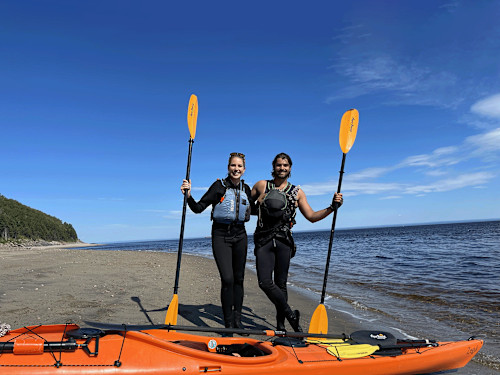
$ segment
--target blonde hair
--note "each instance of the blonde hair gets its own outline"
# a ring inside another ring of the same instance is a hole
[[[241,158],[243,162],[243,167],[245,167],[245,155],[241,153],[233,152],[231,152],[229,158],[228,163],[228,167],[229,167],[233,158],[236,157]]]

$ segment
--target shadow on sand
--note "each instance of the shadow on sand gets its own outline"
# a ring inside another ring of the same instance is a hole
[[[221,307],[213,304],[199,305],[195,305],[179,304],[178,314],[180,316],[194,325],[200,327],[208,327],[223,326],[222,313]],[[252,309],[244,306],[242,310],[242,322],[245,328],[256,330],[274,329],[274,326],[270,324],[267,320],[255,314]],[[131,297],[132,301],[137,303],[141,311],[151,325],[155,324],[149,315],[150,312],[167,311],[168,307],[169,306],[158,309],[145,309],[139,297]]]

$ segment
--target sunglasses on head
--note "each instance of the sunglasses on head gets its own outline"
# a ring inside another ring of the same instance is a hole
[[[243,159],[245,158],[245,155],[242,153],[232,152],[234,153],[230,153],[231,158],[232,157],[234,156],[239,157]]]

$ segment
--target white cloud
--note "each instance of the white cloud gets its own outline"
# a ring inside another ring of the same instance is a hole
[[[458,1],[451,1],[446,3],[445,3],[439,6],[439,8],[443,8],[447,10],[448,12],[453,13],[459,6],[459,5]]]
[[[163,216],[164,218],[169,219],[177,219],[175,220],[181,219],[182,215],[182,210],[172,210],[168,212],[168,214]],[[203,217],[210,216],[211,214],[211,210],[207,209],[203,212],[199,214],[196,214],[192,212],[188,207],[186,211],[186,216],[189,217],[195,217],[193,216],[199,217]]]
[[[304,185],[300,185],[300,188],[304,191],[307,196],[314,196],[325,195],[333,194],[336,190],[337,192],[337,182],[325,182],[323,183],[312,183]]]
[[[375,178],[383,175],[389,172],[395,168],[393,167],[378,167],[376,168],[369,168],[362,170],[362,171],[350,174],[349,178],[351,181],[356,180],[361,180],[371,178]]]
[[[471,136],[466,139],[464,143],[474,148],[476,154],[480,154],[488,152],[495,152],[500,151],[500,128],[496,128],[488,132]]]
[[[436,169],[434,170],[429,170],[424,172],[426,175],[435,177],[437,176],[441,176],[445,175],[450,172],[448,172],[443,170]]]
[[[405,194],[416,194],[438,192],[444,192],[458,189],[466,187],[478,187],[486,183],[496,176],[492,173],[486,172],[478,172],[476,173],[464,174],[448,179],[439,180],[431,184],[409,187],[405,189]]]
[[[360,62],[355,65],[343,66],[343,74],[349,76],[353,82],[363,83],[366,87],[374,90],[381,89],[394,89],[398,90],[411,91],[415,89],[418,81],[414,79],[425,75],[425,72],[421,71],[412,67],[407,67],[400,65],[389,56],[380,56]]]
[[[471,112],[481,116],[493,118],[500,119],[500,94],[496,94],[491,96],[490,96],[477,102],[471,106]]]
[[[344,58],[331,67],[336,69],[341,74],[349,78],[353,83],[359,85],[367,92],[378,90],[393,90],[414,92],[428,73],[428,72],[413,66],[406,66],[399,63],[391,57],[386,55],[374,55],[355,62],[352,58]]]
[[[445,147],[442,147],[437,149],[433,151],[433,154],[440,156],[443,155],[447,155],[452,154],[456,152],[458,148],[454,146],[449,146]]]
[[[400,183],[388,183],[380,182],[382,183],[370,182],[355,182],[350,184],[348,179],[346,179],[346,187],[344,190],[346,194],[351,195],[370,194],[368,195],[379,194],[384,194],[392,192],[400,193],[401,191],[405,189],[405,185]]]
[[[442,166],[448,166],[456,164],[461,161],[462,157],[458,156],[453,156],[453,154],[457,154],[460,148],[453,146],[449,146],[436,149],[431,154],[427,154],[415,155],[408,157],[401,162],[397,167],[419,166],[423,166],[430,167],[434,168]]]
[[[361,43],[356,51],[349,49],[340,52],[336,62],[330,67],[350,81],[350,85],[345,85],[340,92],[332,94],[326,100],[327,104],[339,99],[352,98],[378,91],[385,91],[396,95],[385,100],[391,103],[418,105],[427,105],[446,108],[454,108],[463,101],[466,94],[461,90],[457,90],[456,86],[459,80],[455,74],[447,71],[437,71],[415,60],[407,61],[395,55],[391,55],[377,51],[369,52],[372,48],[367,40],[366,44]],[[358,54],[359,48],[369,51],[362,54]],[[450,96],[450,92],[456,92],[456,96]],[[349,35],[352,40],[355,36]]]
[[[353,181],[349,178],[345,178],[342,192],[346,195],[352,196],[356,195],[367,194],[371,195],[376,194],[382,194],[393,191],[398,192],[402,191],[406,186],[398,183],[377,183]],[[307,196],[332,195],[338,188],[337,182],[328,182],[324,183],[314,183],[305,185],[301,185],[302,190],[306,193]]]
[[[467,187],[479,188],[496,176],[494,172],[473,172],[456,175],[452,167],[473,158],[480,158],[484,161],[494,160],[500,148],[500,127],[491,131],[468,137],[458,146],[441,147],[428,154],[414,155],[408,157],[393,166],[386,167],[368,168],[359,172],[350,174],[344,178],[343,192],[346,196],[363,195],[382,195],[381,199],[396,199],[401,194],[413,194],[419,196],[430,193],[450,191]],[[413,180],[418,179],[422,173],[428,177],[449,176],[428,184],[420,184],[412,181],[404,182],[377,182],[371,181],[383,177],[388,180],[389,173],[404,168],[417,168],[415,173],[411,175]],[[337,188],[337,181],[330,181],[322,183],[313,183],[300,186],[306,194],[313,196],[333,194]]]

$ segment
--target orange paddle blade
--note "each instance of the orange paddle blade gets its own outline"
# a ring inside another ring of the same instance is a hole
[[[171,302],[168,308],[165,320],[165,324],[175,325],[177,324],[178,312],[178,295],[174,294]]]
[[[339,142],[343,153],[347,154],[351,148],[354,143],[356,137],[359,120],[359,112],[355,109],[351,109],[346,111],[342,117],[340,130],[339,135]]]
[[[312,316],[311,321],[309,327],[308,333],[323,334],[328,334],[328,318],[326,308],[324,304],[319,304]]]
[[[196,95],[192,94],[189,102],[187,116],[187,121],[191,139],[193,139],[194,140],[196,132],[197,119],[198,115],[198,100]]]

